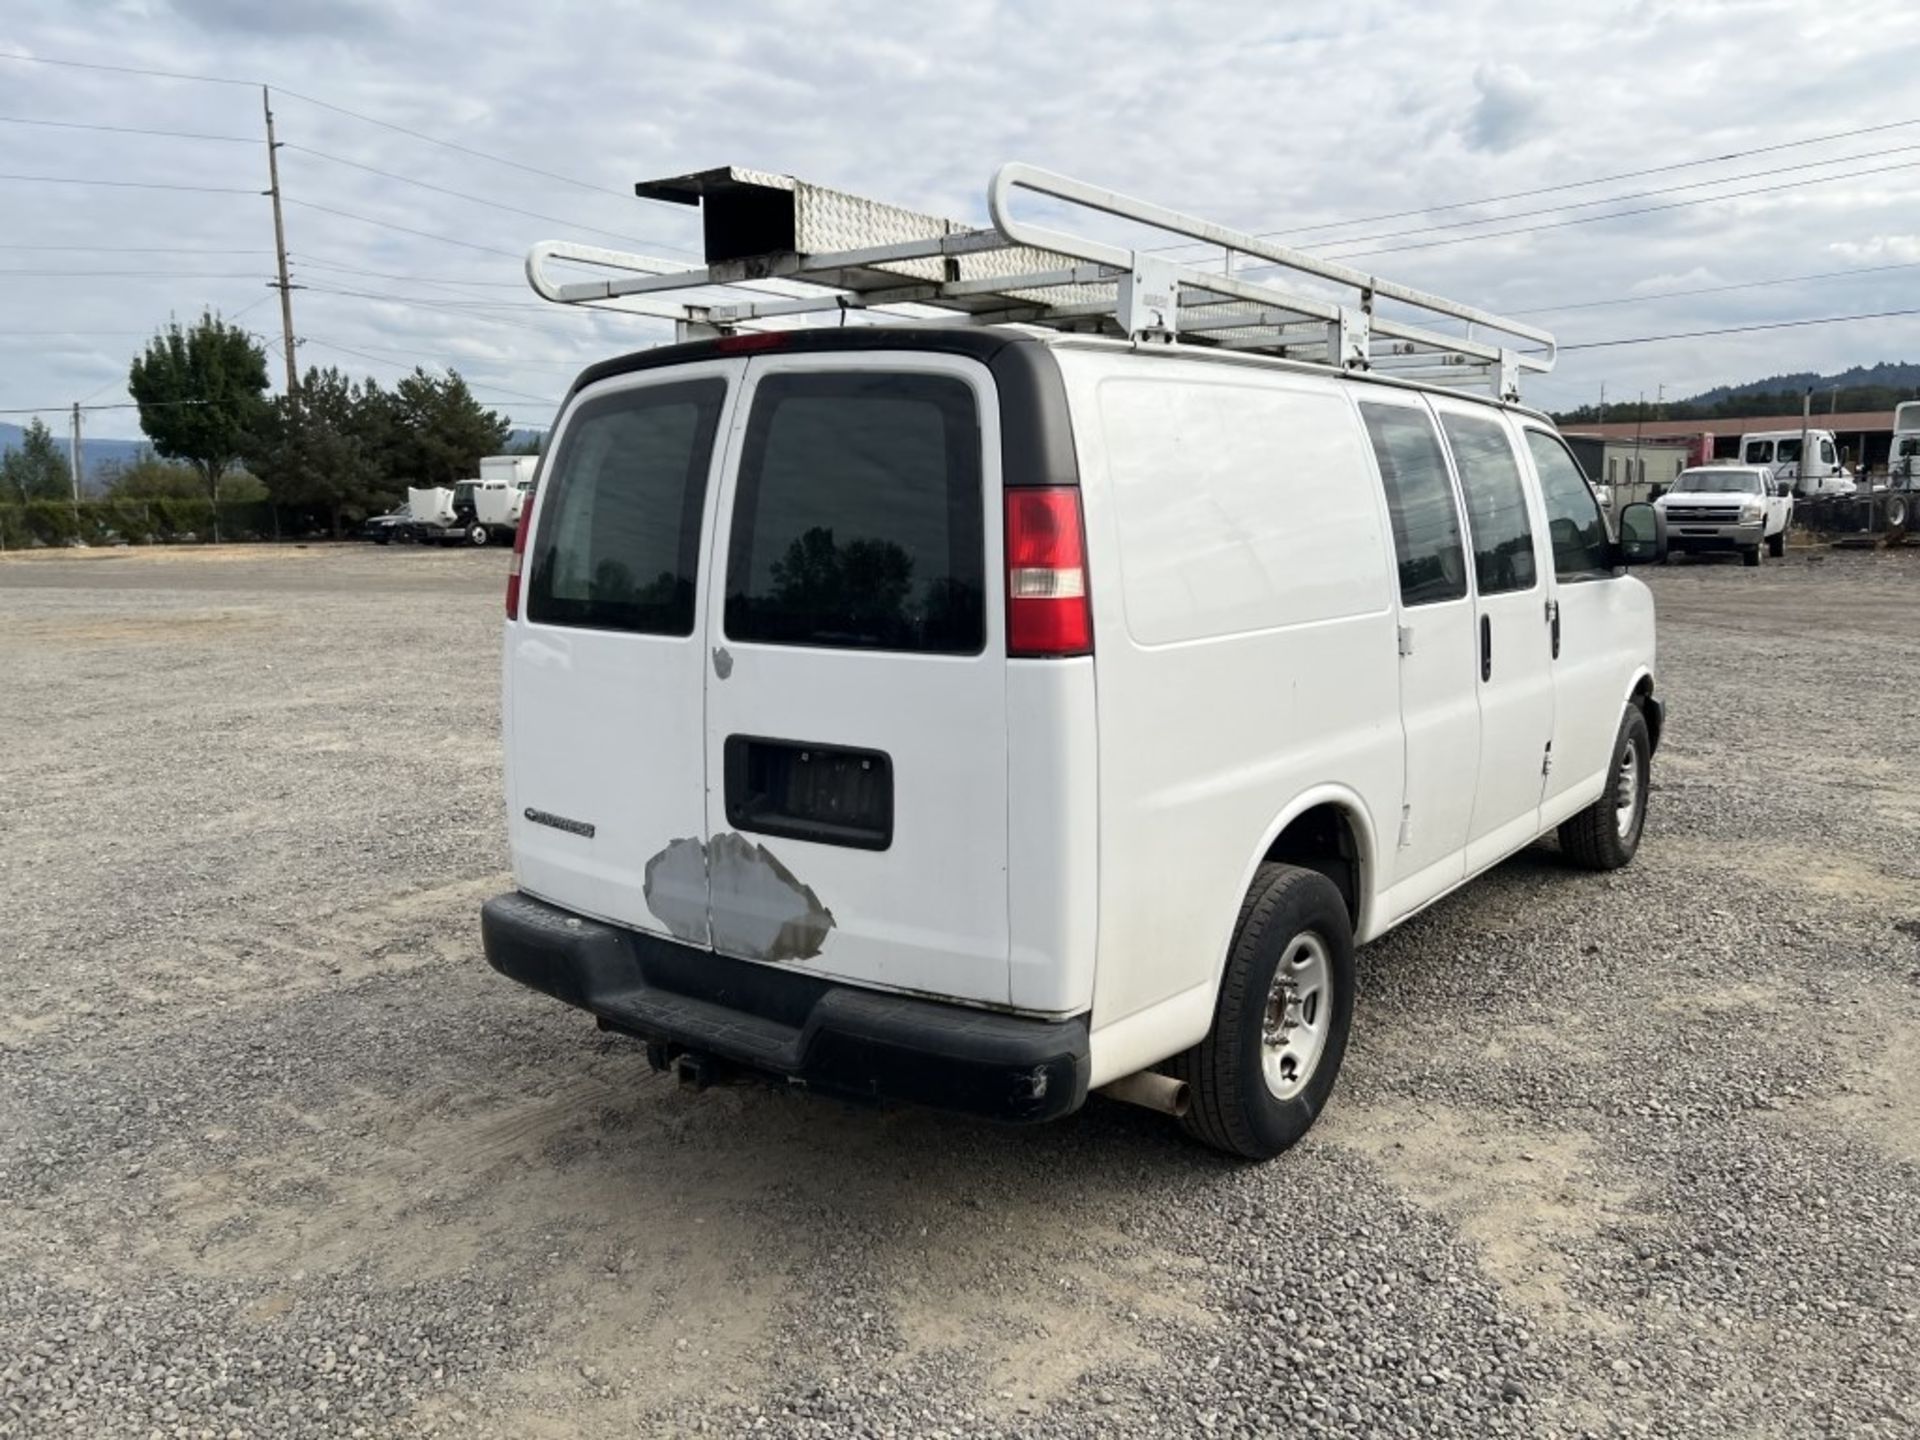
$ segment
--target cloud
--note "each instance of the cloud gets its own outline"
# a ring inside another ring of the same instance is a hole
[[[699,247],[698,212],[636,201],[632,181],[730,163],[780,171],[957,219],[981,221],[992,167],[1018,158],[1304,245],[1481,217],[1497,230],[1601,212],[1549,208],[1883,147],[1863,139],[1575,189],[1569,183],[1885,123],[1885,89],[1832,83],[1788,106],[1805,54],[1777,37],[1799,15],[1780,0],[1641,0],[1636,9],[1544,0],[1522,7],[1401,0],[1221,0],[1202,8],[1129,0],[904,7],[895,0],[739,0],[726,6],[608,5],[602,0],[463,0],[457,11],[412,0],[285,0],[74,0],[69,5],[14,6],[0,23],[1,50],[273,83],[293,266],[295,330],[314,343],[300,358],[391,381],[413,366],[458,364],[529,397],[562,394],[571,368],[665,338],[661,323],[543,306],[524,286],[519,259],[541,238],[589,240],[671,256]],[[130,127],[114,132],[0,124],[0,142],[24,157],[9,172],[115,181],[111,186],[0,182],[0,391],[9,407],[123,400],[127,360],[157,324],[211,305],[279,345],[257,90],[0,61],[7,116]],[[1503,311],[1610,302],[1541,318],[1568,343],[1906,307],[1913,281],[1902,271],[1676,298],[1663,293],[1913,260],[1920,171],[1889,166],[1883,176],[1530,233],[1380,255],[1383,276]],[[1858,325],[1566,352],[1558,372],[1526,380],[1527,398],[1554,405],[1646,390],[1920,354],[1920,323],[1888,320],[1866,338]],[[1912,0],[1854,0],[1818,35],[1819,76],[1915,71]],[[451,151],[304,100],[302,95],[467,147]],[[134,434],[132,410],[101,413],[99,434]],[[516,420],[539,423],[551,412],[502,394]],[[241,144],[136,134],[137,129],[239,137]],[[1421,208],[1526,193],[1468,210]],[[1678,191],[1622,208],[1709,193]],[[207,190],[126,189],[149,182]]]
[[[365,0],[273,0],[267,4],[254,0],[171,0],[172,11],[203,30],[269,37],[298,35],[340,37],[347,34],[357,38],[386,31],[389,22],[382,8]]]
[[[1471,149],[1496,153],[1509,151],[1530,139],[1538,138],[1539,123],[1548,91],[1515,65],[1482,64],[1474,73],[1474,85],[1480,96],[1466,117],[1464,129],[1466,142]]]
[[[1828,247],[1831,252],[1849,261],[1900,263],[1920,261],[1920,234],[1903,234],[1877,235],[1863,241],[1835,241]]]

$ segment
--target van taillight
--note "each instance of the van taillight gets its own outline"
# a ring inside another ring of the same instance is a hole
[[[505,612],[509,620],[517,619],[520,600],[524,554],[529,532],[534,505],[534,493],[528,492],[523,501],[520,516],[517,523],[506,587]]]
[[[1019,657],[1081,656],[1092,652],[1092,631],[1079,488],[1067,487],[1010,487],[1006,492],[1006,530],[1008,655]]]

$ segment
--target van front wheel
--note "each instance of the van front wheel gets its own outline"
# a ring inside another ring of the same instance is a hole
[[[1643,831],[1650,780],[1651,738],[1641,707],[1629,703],[1618,734],[1604,789],[1595,803],[1561,824],[1557,833],[1563,853],[1580,867],[1602,871],[1620,868],[1633,858]]]
[[[1169,1072],[1189,1085],[1190,1107],[1182,1122],[1189,1134],[1215,1148],[1251,1159],[1266,1159],[1291,1146],[1305,1134],[1327,1101],[1344,1055],[1352,1014],[1354,974],[1351,922],[1338,888],[1323,874],[1289,865],[1265,864],[1259,869],[1243,905],[1217,1002],[1213,1028],[1200,1044],[1169,1062]]]

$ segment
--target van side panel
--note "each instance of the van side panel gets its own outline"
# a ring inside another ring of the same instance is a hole
[[[1097,943],[1099,772],[1094,660],[1085,657],[1065,660],[1009,660],[1006,687],[1008,755],[1007,874],[1012,1006],[1017,1010],[1066,1015],[1086,1012],[1092,1004]]]
[[[1395,632],[1383,515],[1358,422],[1335,381],[1150,355],[1058,351],[1078,434],[1094,616],[1099,715],[1100,955],[1093,1010],[1095,1030],[1218,978],[1247,881],[1283,813],[1305,792],[1326,785],[1357,796],[1368,852],[1378,854],[1382,818],[1397,814],[1403,771]],[[1199,1037],[1168,1033],[1160,1059]]]

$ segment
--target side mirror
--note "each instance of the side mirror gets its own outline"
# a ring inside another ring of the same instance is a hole
[[[1622,564],[1629,566],[1662,562],[1666,557],[1668,549],[1667,527],[1665,514],[1651,503],[1640,502],[1624,506],[1619,517],[1618,558]]]

